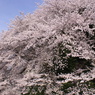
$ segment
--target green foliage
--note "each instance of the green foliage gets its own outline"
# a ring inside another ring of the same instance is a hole
[[[93,67],[91,63],[92,63],[91,60],[88,60],[77,57],[68,56],[69,53],[70,55],[71,51],[69,49],[65,48],[63,44],[61,42],[58,46],[58,57],[55,56],[53,60],[54,67],[55,71],[54,71],[56,75],[63,73],[63,74],[70,73],[76,70],[81,69],[85,69],[84,72],[85,73],[89,71],[87,68],[88,67],[89,68]],[[62,65],[60,68],[60,64],[63,64],[63,68]]]
[[[32,87],[28,87],[28,92],[24,94],[23,93],[20,95],[45,95],[45,93],[46,87],[44,85],[43,87],[39,86],[30,86]]]
[[[79,95],[82,95],[83,93],[83,89],[82,88],[86,87],[88,89],[94,88],[95,90],[95,79],[93,80],[87,81],[82,83],[79,81],[70,81],[66,83],[63,83],[61,89],[62,92],[63,90],[64,95],[71,92],[71,91],[70,87],[71,88],[79,87],[79,93],[78,91]],[[48,95],[44,92],[46,91],[46,87],[44,86],[40,87],[42,86],[33,86],[35,87],[32,86],[30,87],[26,87],[28,88],[28,92],[24,94],[23,93],[20,95]],[[55,95],[56,95],[55,91],[54,94]],[[75,94],[74,94],[72,95],[77,95]],[[53,93],[53,92],[52,91],[52,93]]]
[[[62,87],[62,91],[65,93],[69,93],[68,87],[69,88],[75,86],[76,86],[76,84],[70,81],[71,82],[64,83]]]
[[[75,70],[82,69],[87,69],[87,67],[92,67],[91,62],[90,60],[82,59],[78,58],[80,57],[74,57],[70,56],[65,60],[67,61],[67,65],[64,69],[64,73],[69,73],[74,71]],[[86,70],[86,71],[87,71],[88,70]]]
[[[83,88],[87,88],[88,90],[92,88],[94,88],[95,90],[95,79],[93,80],[87,81],[82,83],[79,81],[70,81],[66,83],[63,83],[63,85],[61,89],[65,94],[71,92],[71,89],[68,88],[73,88],[78,87],[79,89],[79,93],[78,91],[79,95],[82,95],[83,93]],[[77,94],[72,94],[75,95]]]
[[[94,88],[95,88],[95,79],[85,82],[87,85],[89,89]]]

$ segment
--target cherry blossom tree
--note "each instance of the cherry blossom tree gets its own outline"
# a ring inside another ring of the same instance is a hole
[[[44,0],[44,2],[33,14],[29,14],[16,17],[11,23],[8,30],[2,33],[0,41],[0,87],[1,95],[94,95],[95,93],[95,38],[95,1],[93,0]]]

